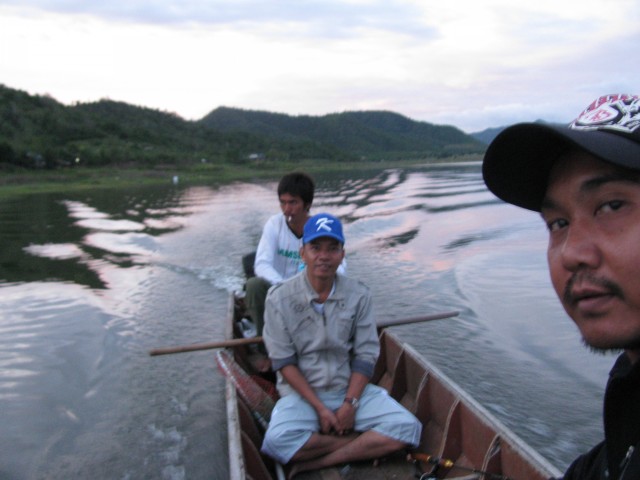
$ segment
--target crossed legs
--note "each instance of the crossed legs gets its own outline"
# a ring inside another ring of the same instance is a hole
[[[315,432],[297,453],[291,459],[292,467],[289,474],[289,478],[293,478],[297,474],[305,471],[319,469],[352,461],[378,458],[404,448],[407,444],[371,430],[361,434],[344,436],[326,435]]]

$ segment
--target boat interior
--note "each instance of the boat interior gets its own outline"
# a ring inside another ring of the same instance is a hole
[[[380,332],[381,352],[371,381],[386,389],[389,394],[415,415],[423,424],[421,443],[416,449],[373,461],[365,461],[298,475],[298,479],[391,479],[414,478],[424,480],[430,479],[485,480],[493,479],[536,480],[548,479],[555,470],[450,380],[386,328]],[[241,443],[241,451],[234,453],[241,469],[240,478],[263,480],[286,478],[285,471],[260,452],[262,436],[268,420],[266,411],[276,402],[278,396],[273,387],[274,376],[272,372],[260,373],[251,366],[255,363],[255,348],[244,346],[233,349],[233,359],[250,377],[251,388],[260,388],[262,395],[248,394],[245,387],[238,389],[228,385],[227,400],[237,407],[237,427],[230,424],[229,439]],[[263,414],[256,415],[256,398],[261,396]]]

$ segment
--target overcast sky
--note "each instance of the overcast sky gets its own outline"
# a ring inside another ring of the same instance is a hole
[[[66,104],[106,98],[175,113],[186,119],[197,121],[219,105],[300,115],[315,115],[356,110],[390,110],[420,121],[455,126],[467,132],[538,119],[568,123],[598,95],[612,93],[640,93],[640,63],[637,56],[640,43],[640,1],[634,0],[129,0],[0,0],[0,83],[34,94],[47,94]]]

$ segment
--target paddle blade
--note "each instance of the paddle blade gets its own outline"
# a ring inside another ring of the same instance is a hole
[[[216,361],[219,368],[223,373],[234,385],[239,395],[243,399],[262,428],[266,429],[268,425],[275,403],[277,394],[271,384],[258,377],[249,375],[234,359],[232,354],[225,350],[216,352]],[[265,384],[265,387],[261,386],[261,382]]]

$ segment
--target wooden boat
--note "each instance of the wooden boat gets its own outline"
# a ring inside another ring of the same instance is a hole
[[[413,413],[424,424],[420,446],[408,454],[404,452],[376,462],[362,462],[298,475],[295,479],[402,479],[406,478],[476,480],[502,479],[521,480],[544,480],[562,475],[559,471],[489,413],[441,372],[387,329],[380,329],[381,352],[372,381],[386,389],[391,395]],[[272,372],[261,373],[254,367],[256,355],[255,346],[241,345],[217,353],[217,363],[227,376],[226,395],[228,422],[229,466],[231,480],[267,480],[284,478],[282,467],[260,453],[262,436],[275,400],[274,376]],[[239,338],[241,334],[239,304],[232,294],[229,304],[228,319],[228,339]]]

